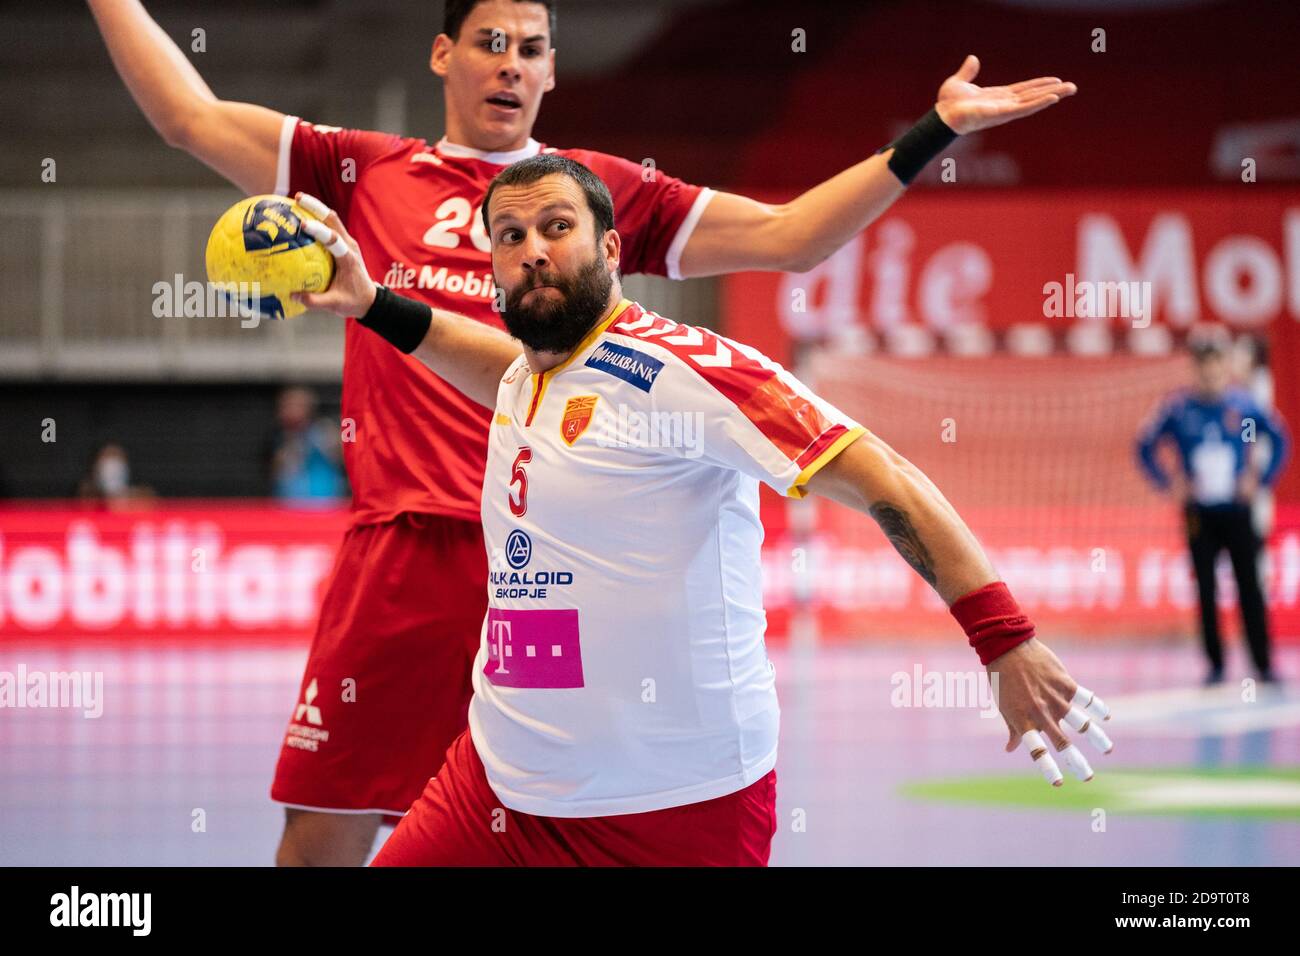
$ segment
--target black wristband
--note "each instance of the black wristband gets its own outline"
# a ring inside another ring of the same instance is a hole
[[[877,150],[877,155],[892,147],[894,151],[886,164],[904,185],[909,185],[926,164],[951,143],[958,135],[941,118],[933,108],[910,129],[895,141]]]
[[[376,297],[366,314],[356,318],[359,323],[373,330],[403,352],[409,354],[421,344],[431,326],[432,316],[430,305],[393,293],[380,284],[376,289]]]

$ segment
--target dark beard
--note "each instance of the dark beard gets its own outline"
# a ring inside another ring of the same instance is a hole
[[[612,278],[601,257],[597,255],[572,278],[549,272],[536,273],[526,282],[515,288],[507,298],[502,316],[507,332],[534,352],[567,353],[574,349],[607,311],[612,283]],[[559,303],[547,298],[528,305],[521,304],[523,297],[537,286],[552,286],[562,293],[563,298]]]

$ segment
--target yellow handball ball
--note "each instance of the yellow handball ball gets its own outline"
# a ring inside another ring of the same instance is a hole
[[[223,214],[212,229],[206,247],[206,266],[209,282],[219,287],[241,312],[247,309],[267,319],[287,318],[306,312],[306,307],[289,296],[294,292],[322,292],[330,286],[335,270],[334,256],[302,229],[303,221],[314,217],[293,199],[275,195],[258,195],[241,200]]]

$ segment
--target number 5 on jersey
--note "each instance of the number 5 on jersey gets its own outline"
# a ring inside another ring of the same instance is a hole
[[[514,461],[509,484],[512,488],[517,485],[518,489],[517,497],[513,491],[508,493],[510,512],[517,517],[523,517],[527,510],[527,503],[528,481],[524,466],[532,460],[532,453],[530,447],[521,447]]]

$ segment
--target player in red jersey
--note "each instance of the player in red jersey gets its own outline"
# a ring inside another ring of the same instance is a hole
[[[488,415],[418,363],[348,321],[342,408],[346,463],[354,493],[354,521],[340,549],[276,772],[272,798],[290,807],[276,861],[283,864],[359,864],[365,860],[383,815],[401,815],[419,794],[466,723],[471,667],[485,610],[487,565],[478,521]],[[499,326],[479,205],[488,182],[505,165],[548,148],[530,138],[542,97],[555,83],[553,0],[447,0],[443,32],[434,41],[429,67],[443,82],[447,134],[436,142],[317,125],[259,106],[220,100],[137,0],[88,0],[117,69],[143,112],[170,145],[184,149],[248,193],[312,193],[338,212],[379,281],[424,301]],[[903,193],[906,185],[884,150],[781,206],[694,186],[641,165],[588,150],[563,149],[606,181],[615,200],[624,247],[622,268],[682,278],[750,269],[806,271],[852,238]],[[932,121],[952,136],[1033,114],[1076,92],[1074,85],[1050,76],[989,89],[973,85],[979,62],[972,56],[941,86]]]

